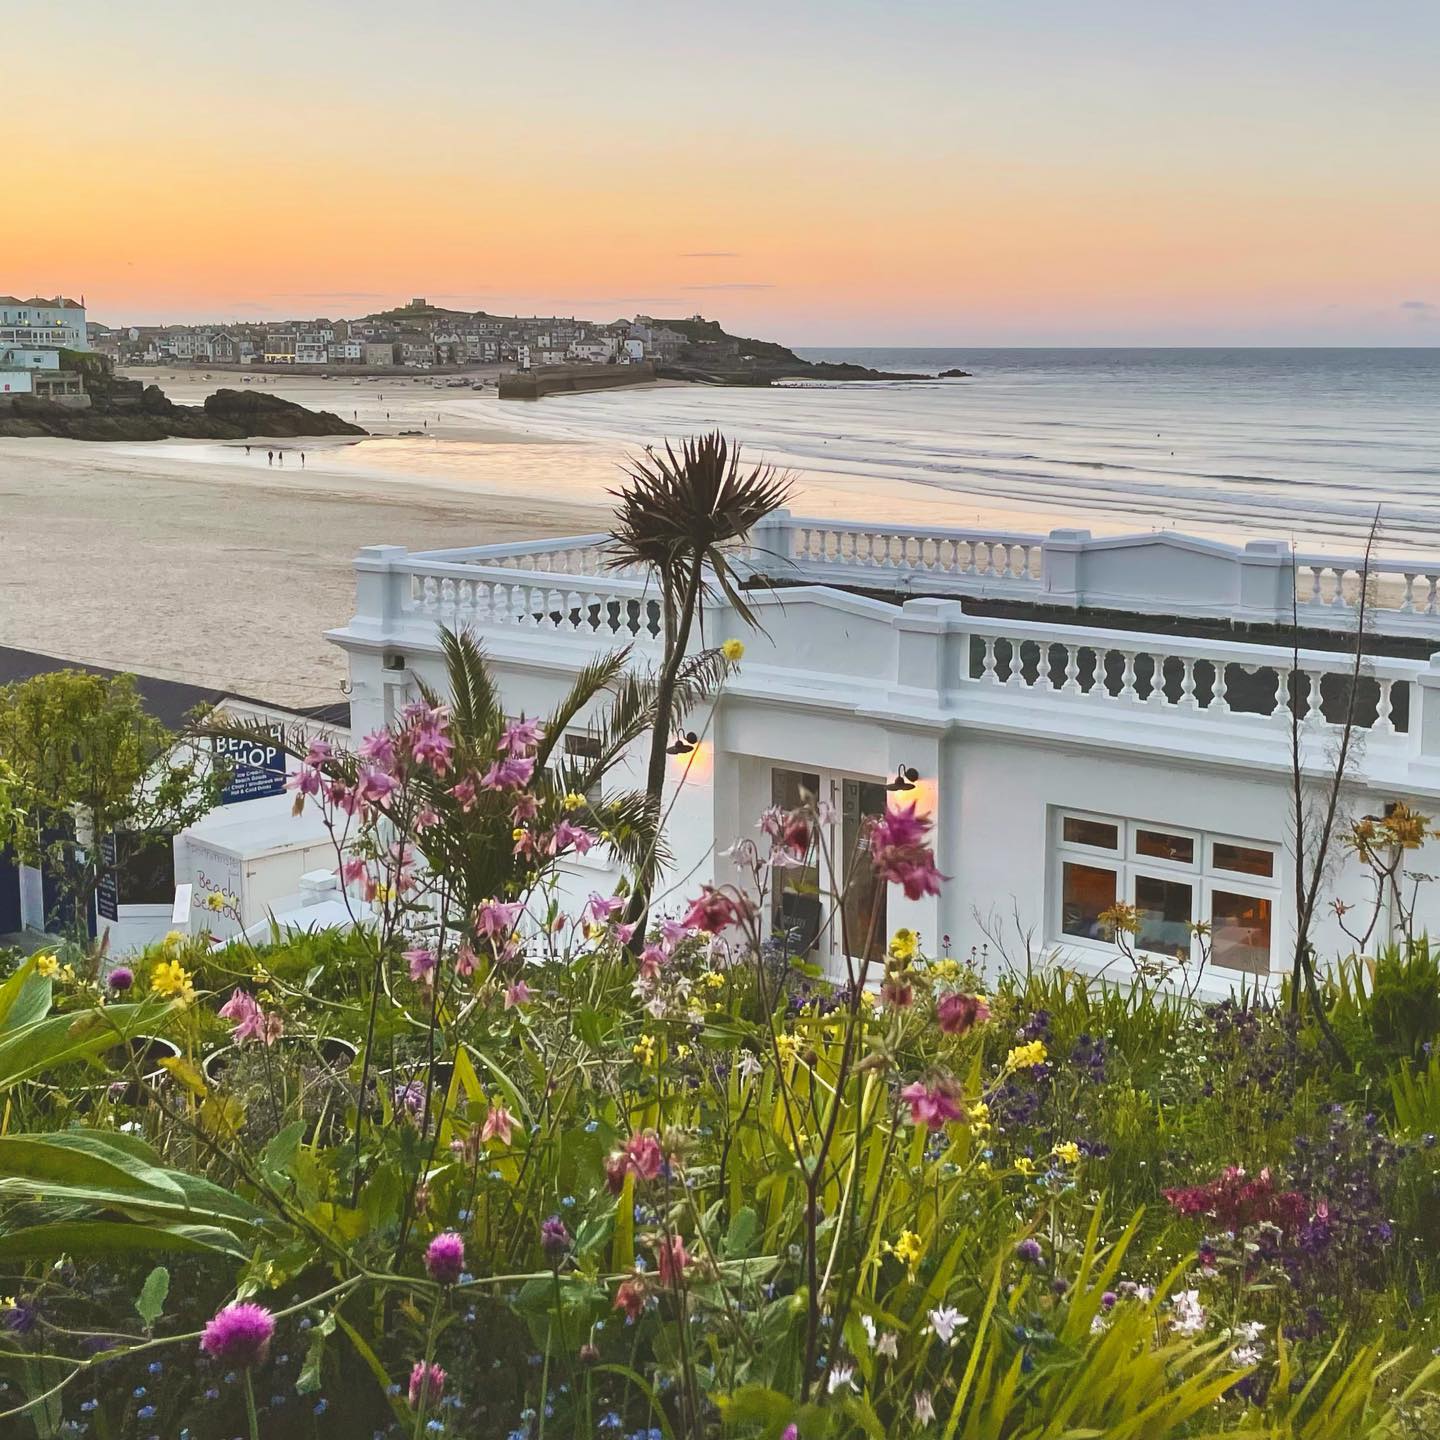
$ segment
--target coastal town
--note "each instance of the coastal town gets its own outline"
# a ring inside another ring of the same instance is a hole
[[[303,367],[340,370],[430,370],[505,365],[521,369],[560,364],[632,364],[647,360],[674,361],[692,347],[712,359],[738,359],[741,342],[702,339],[646,315],[602,324],[569,317],[509,317],[445,309],[418,297],[393,310],[351,320],[320,318],[276,322],[114,326],[87,320],[85,303],[63,297],[22,299],[0,295],[0,369],[46,368],[57,349],[93,350],[123,365],[204,365],[214,367]],[[694,315],[688,324],[705,326],[704,316]]]

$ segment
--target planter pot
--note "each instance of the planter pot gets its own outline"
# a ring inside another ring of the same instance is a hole
[[[153,1086],[165,1077],[166,1072],[160,1062],[166,1059],[178,1059],[182,1053],[179,1047],[164,1037],[138,1035],[118,1043],[101,1054],[101,1060],[127,1075],[137,1063],[143,1081]],[[118,1078],[84,1087],[77,1095],[77,1108],[87,1108],[97,1100],[108,1097],[117,1103],[137,1106],[146,1098],[143,1086],[133,1079]]]

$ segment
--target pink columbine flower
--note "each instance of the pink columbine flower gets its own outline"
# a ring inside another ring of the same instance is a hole
[[[385,801],[398,787],[398,782],[393,776],[379,769],[367,767],[361,771],[356,792],[360,801],[366,804],[378,805]]]
[[[943,996],[936,1005],[937,1021],[942,1032],[950,1035],[963,1036],[976,1026],[984,1023],[989,1017],[989,1008],[985,1001],[977,996],[953,992]]]
[[[432,983],[436,963],[436,957],[433,951],[427,948],[416,948],[403,952],[403,958],[409,962],[409,972],[411,980],[420,983]]]
[[[507,725],[497,744],[497,748],[501,754],[522,755],[534,749],[543,737],[543,728],[538,722],[521,719]]]
[[[435,1236],[427,1248],[425,1255],[425,1264],[427,1272],[432,1279],[443,1285],[454,1285],[465,1268],[465,1252],[463,1238],[455,1231],[445,1231]]]
[[[913,1125],[923,1124],[933,1131],[942,1129],[947,1123],[962,1118],[965,1112],[954,1083],[944,1080],[937,1080],[928,1086],[919,1080],[901,1090],[900,1095],[909,1105]]]
[[[520,790],[532,780],[535,768],[534,757],[508,757],[492,762],[479,781],[481,788],[488,790]]]
[[[275,1320],[270,1311],[259,1305],[247,1302],[237,1302],[223,1308],[205,1325],[199,1346],[208,1355],[226,1365],[247,1368],[264,1363],[275,1329]]]
[[[277,1014],[266,1014],[256,1000],[246,991],[237,989],[227,1003],[217,1011],[219,1016],[236,1022],[232,1038],[238,1046],[253,1040],[269,1047],[283,1034],[283,1018]]]
[[[344,883],[349,884],[355,883],[363,879],[367,873],[367,862],[362,858],[352,858],[343,862],[340,868],[340,874]]]
[[[876,874],[891,883],[901,885],[908,899],[917,900],[926,895],[938,895],[943,877],[935,866],[933,851],[925,842],[931,822],[918,814],[916,805],[913,801],[909,806],[889,809],[871,824],[869,837],[872,861]]]
[[[603,897],[596,893],[591,893],[582,912],[582,920],[603,925],[624,908],[625,901],[618,897]]]
[[[482,903],[477,910],[474,919],[474,927],[477,935],[484,938],[507,937],[512,933],[524,907],[522,902],[502,902],[497,899],[491,899]]]
[[[360,757],[375,766],[388,772],[395,769],[396,755],[393,738],[387,731],[382,730],[366,735],[357,749]]]
[[[437,775],[444,775],[449,771],[454,742],[445,732],[441,723],[427,723],[416,728],[408,736],[410,752],[416,763],[428,765]]]
[[[520,1007],[528,1004],[531,999],[531,990],[523,980],[517,980],[506,989],[504,1003],[504,1008],[509,1009]]]
[[[638,1179],[653,1180],[659,1175],[664,1163],[664,1156],[656,1132],[647,1130],[635,1134],[617,1151],[608,1158],[606,1165],[607,1184],[613,1193],[620,1193],[626,1174],[634,1174]]]
[[[449,794],[457,801],[463,813],[468,813],[473,809],[478,795],[476,778],[470,774],[449,789]]]
[[[455,960],[455,970],[458,975],[468,977],[474,973],[479,959],[469,941],[465,940],[460,942],[457,948]]]
[[[333,758],[334,754],[333,746],[329,742],[319,739],[312,739],[308,744],[307,751],[303,761],[305,765],[317,768]]]
[[[438,1403],[442,1396],[447,1376],[445,1371],[438,1364],[416,1361],[409,1377],[408,1402],[411,1410],[419,1410],[422,1405],[428,1408]]]
[[[578,854],[583,855],[595,844],[595,836],[590,832],[574,825],[562,818],[558,822],[545,843],[545,851],[551,855],[557,855],[572,846]]]
[[[705,885],[700,896],[692,902],[682,922],[689,929],[718,934],[729,928],[742,924],[754,911],[748,900]]]
[[[666,1239],[661,1239],[657,1246],[657,1256],[659,1277],[662,1284],[673,1287],[680,1282],[691,1259],[685,1249],[682,1237],[677,1234]]]
[[[491,1106],[482,1127],[481,1134],[482,1141],[487,1142],[498,1136],[503,1144],[507,1145],[511,1143],[515,1119],[505,1106]]]
[[[287,789],[294,791],[301,795],[315,796],[320,792],[322,776],[319,770],[307,765],[303,765],[287,777],[285,784]]]

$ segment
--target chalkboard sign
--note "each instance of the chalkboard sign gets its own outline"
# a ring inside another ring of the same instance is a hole
[[[214,754],[231,767],[231,776],[221,792],[221,804],[228,804],[282,793],[285,787],[286,775],[286,756],[282,746],[284,735],[283,725],[269,727],[275,743],[268,743],[259,739],[239,739],[232,737],[214,737]]]
[[[117,850],[115,836],[111,834],[101,838],[99,849],[102,868],[96,891],[96,908],[100,918],[114,922],[118,921],[118,903]]]

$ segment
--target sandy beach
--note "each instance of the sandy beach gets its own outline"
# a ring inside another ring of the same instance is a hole
[[[542,478],[563,469],[575,445],[458,424],[454,440],[426,442],[487,449],[507,482],[492,489],[445,473],[407,474],[403,454],[377,469],[357,462],[352,445],[330,441],[286,441],[285,466],[267,464],[264,445],[171,441],[146,444],[107,444],[62,440],[0,440],[0,643],[77,661],[123,668],[294,704],[334,702],[345,674],[341,657],[322,635],[353,613],[353,556],[366,543],[392,543],[425,549],[590,530],[604,525],[603,508],[560,498]],[[391,391],[392,431],[424,425],[431,389],[415,385],[413,400]],[[283,386],[288,397],[338,410],[340,381]],[[211,382],[159,380],[173,399],[192,404],[228,380],[217,375]]]

